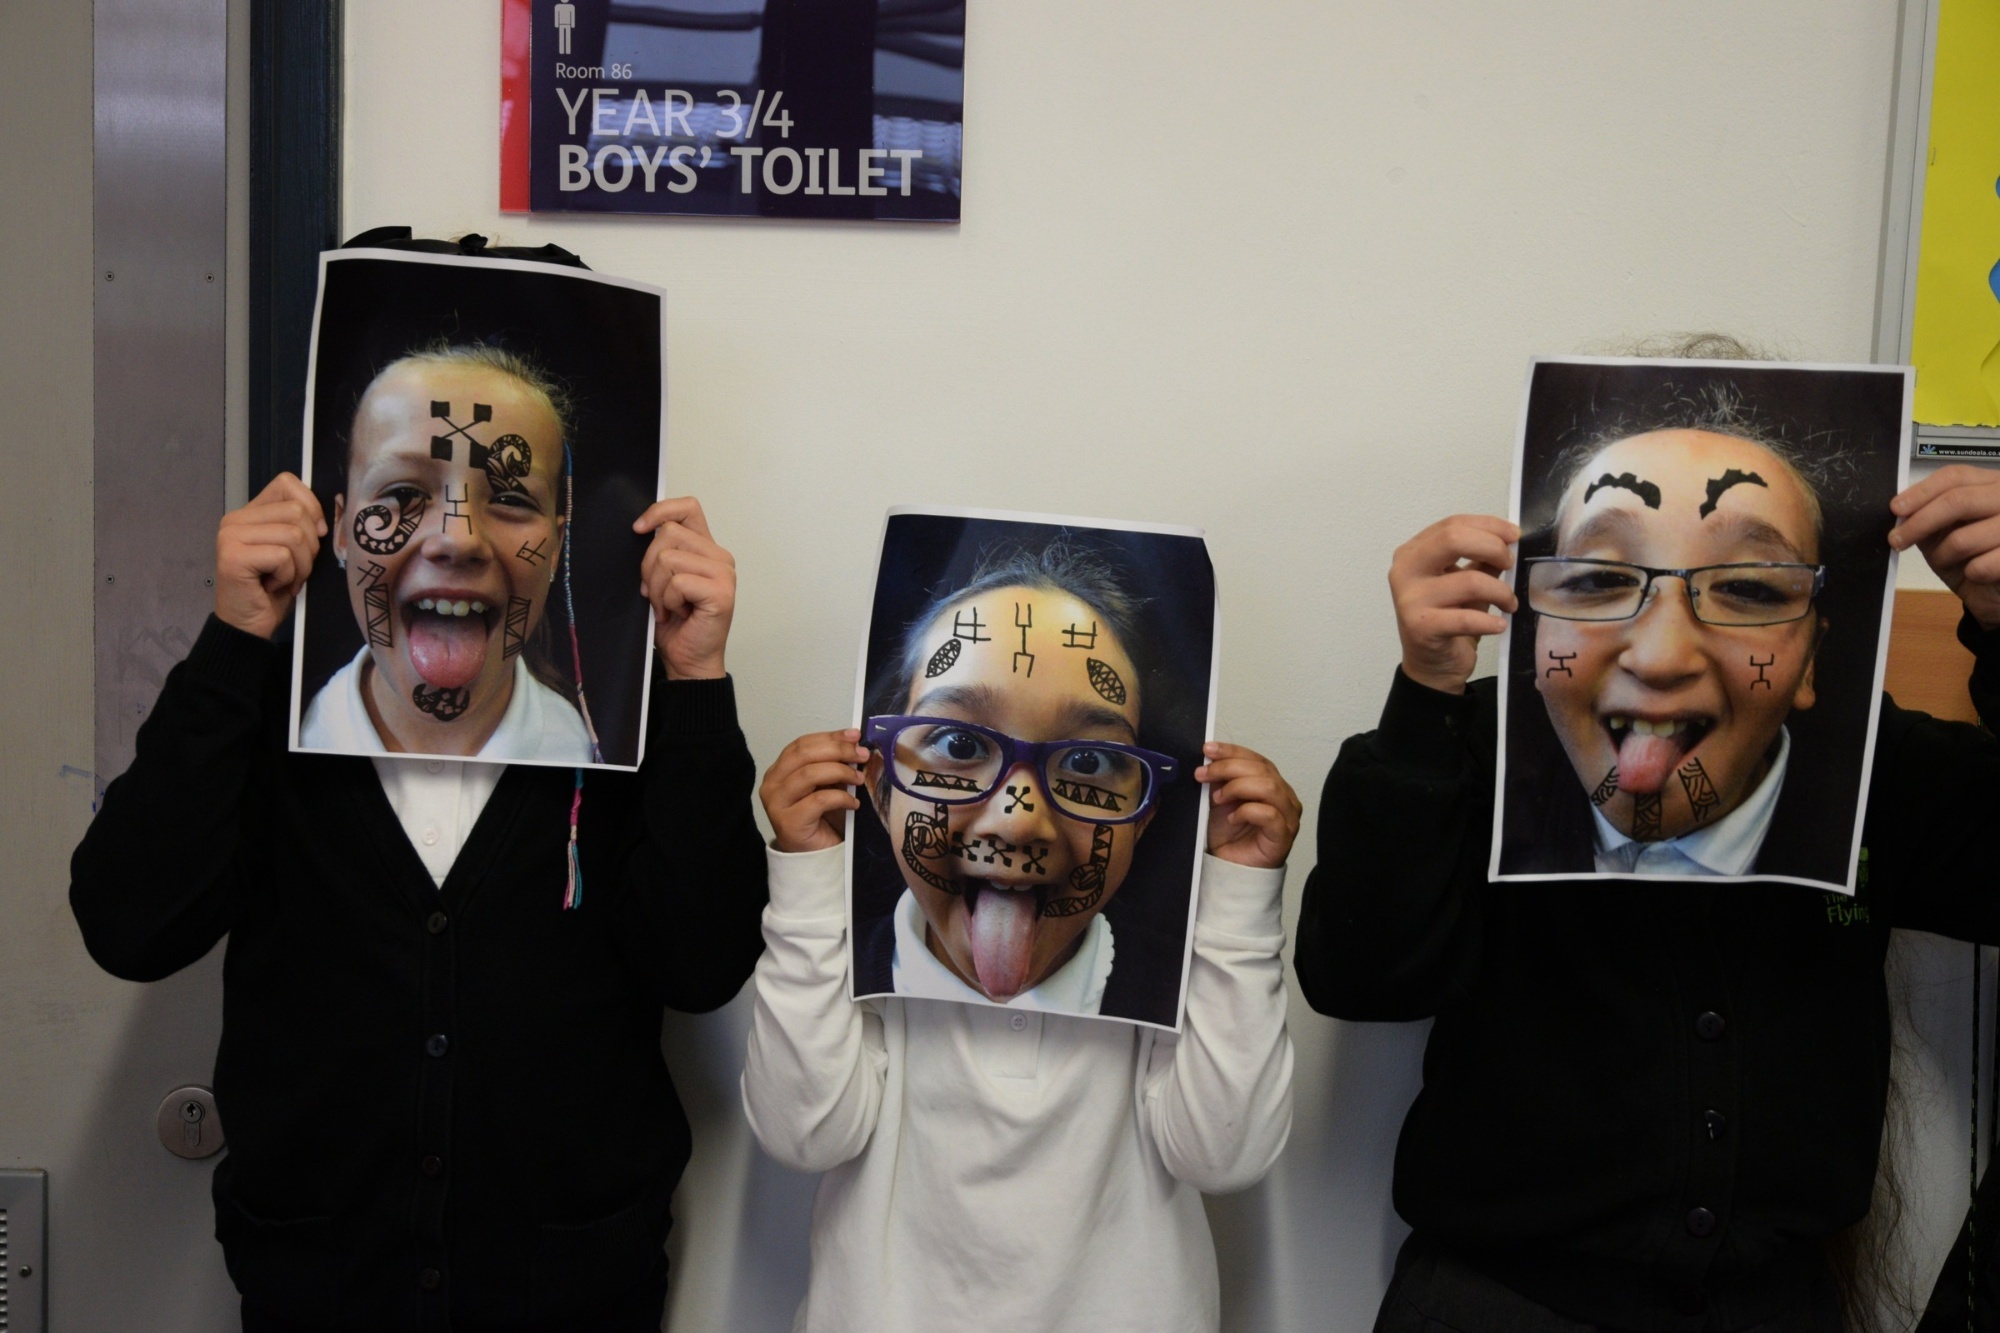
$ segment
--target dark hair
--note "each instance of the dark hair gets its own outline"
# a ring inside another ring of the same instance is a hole
[[[1081,601],[1101,618],[1103,628],[1125,648],[1137,671],[1136,689],[1143,704],[1151,655],[1143,640],[1139,614],[1145,602],[1131,591],[1115,566],[1103,553],[1063,529],[1039,547],[1012,541],[982,550],[970,578],[962,585],[941,587],[932,592],[916,615],[906,624],[896,650],[869,683],[865,701],[869,715],[899,713],[920,668],[926,632],[948,608],[985,593],[1012,586],[1064,593]],[[887,800],[886,766],[876,795]]]

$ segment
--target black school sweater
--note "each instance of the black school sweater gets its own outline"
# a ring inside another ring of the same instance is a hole
[[[1569,881],[1489,883],[1486,874],[1493,808],[1496,688],[1488,679],[1453,697],[1397,675],[1378,730],[1348,740],[1328,776],[1319,813],[1319,859],[1304,891],[1294,959],[1305,996],[1316,1011],[1351,1020],[1435,1019],[1425,1052],[1423,1088],[1405,1120],[1395,1164],[1395,1208],[1417,1231],[1530,1298],[1577,1320],[1637,1330],[1739,1329],[1797,1303],[1824,1268],[1822,1241],[1866,1213],[1874,1181],[1888,1074],[1890,1022],[1882,965],[1892,927],[1988,941],[2000,939],[1994,832],[2000,816],[2000,746],[1985,730],[1883,705],[1864,830],[1865,884],[1855,898],[1792,885]],[[1983,634],[1967,619],[1959,635],[1979,656],[1972,693],[1986,719],[2000,718],[2000,633]]]
[[[639,773],[587,772],[579,827],[585,894],[578,910],[562,910],[573,769],[508,766],[440,890],[407,839],[368,759],[287,753],[290,654],[211,618],[138,734],[133,766],[112,784],[72,863],[71,903],[92,957],[131,981],[159,979],[203,957],[225,934],[224,1025],[213,1081],[230,1148],[213,1175],[218,1234],[237,1287],[263,1309],[316,1328],[399,1330],[587,1316],[658,1272],[672,1192],[690,1155],[690,1132],[660,1051],[662,1008],[709,1011],[734,997],[760,955],[765,856],[749,804],[754,768],[737,725],[730,681],[654,682],[646,761]]]

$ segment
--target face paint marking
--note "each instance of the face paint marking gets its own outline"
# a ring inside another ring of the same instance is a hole
[[[1016,603],[1014,613],[1014,623],[1016,628],[1020,630],[1021,648],[1013,655],[1012,670],[1017,673],[1020,671],[1020,661],[1024,656],[1028,662],[1028,669],[1025,674],[1031,678],[1035,659],[1035,655],[1027,651],[1027,630],[1033,627],[1033,612],[1032,603],[1027,605],[1027,620],[1023,622],[1021,604]]]
[[[1749,664],[1758,670],[1758,678],[1750,683],[1749,689],[1754,691],[1760,685],[1767,689],[1773,688],[1772,684],[1766,675],[1767,668],[1775,665],[1776,657],[1774,652],[1765,660],[1761,661],[1753,655],[1749,659]]]
[[[949,807],[937,803],[932,814],[917,810],[911,811],[906,820],[901,850],[904,861],[915,874],[934,889],[953,894],[961,892],[956,881],[932,868],[927,862],[952,855],[947,835]]]
[[[1658,793],[1635,796],[1632,837],[1637,841],[1659,840],[1661,832],[1662,798]]]
[[[952,637],[942,644],[929,660],[925,670],[925,677],[929,679],[940,675],[951,668],[958,661],[962,648],[961,640]]]
[[[1720,802],[1720,798],[1698,758],[1694,758],[1676,772],[1690,801],[1696,823],[1704,823]]]
[[[981,790],[980,784],[975,780],[956,775],[942,774],[918,769],[911,785],[918,787],[927,787],[956,792],[975,794]]]
[[[1111,813],[1122,813],[1123,795],[1089,784],[1058,778],[1053,781],[1053,791],[1057,798],[1087,808],[1106,810]]]
[[[462,687],[455,688],[431,687],[420,684],[413,690],[412,701],[419,710],[444,722],[452,722],[463,716],[469,705],[469,691]]]
[[[1025,849],[1023,869],[1024,874],[1047,874],[1047,869],[1044,863],[1050,848],[1046,843],[1037,848]]]
[[[532,566],[537,565],[545,561],[548,557],[545,553],[546,539],[531,546],[524,542],[517,552],[517,558],[524,560]]]
[[[989,636],[982,636],[979,631],[988,627],[980,620],[978,611],[976,607],[971,610],[969,624],[965,612],[954,612],[953,636],[974,644],[992,641]]]
[[[1088,658],[1086,663],[1089,681],[1094,690],[1113,705],[1124,705],[1127,701],[1127,692],[1123,680],[1112,666],[1098,659]]]
[[[366,636],[371,647],[393,647],[392,623],[387,585],[370,582],[364,589],[364,605],[366,612]]]
[[[1035,810],[1035,806],[1028,798],[1033,789],[1027,786],[1018,787],[1008,786],[1004,789],[1009,801],[1002,813],[1014,813],[1018,808],[1032,814]]]
[[[1011,869],[1013,865],[1012,855],[1023,850],[1021,846],[1013,844],[996,835],[983,835],[967,840],[954,833],[952,841],[952,853],[971,863],[993,864],[997,858],[1003,868]],[[977,854],[983,847],[987,854],[982,858]]]
[[[1068,885],[1081,895],[1052,898],[1041,907],[1042,917],[1057,918],[1082,914],[1094,908],[1104,894],[1114,838],[1112,826],[1100,825],[1094,829],[1089,861],[1072,869]]]
[[[510,596],[505,614],[503,628],[503,660],[510,660],[523,650],[528,631],[529,614],[532,604],[529,599]]]
[[[1094,620],[1089,631],[1080,630],[1074,622],[1062,632],[1065,639],[1064,647],[1094,650],[1097,633],[1097,625]]]
[[[1751,484],[1768,488],[1768,484],[1758,474],[1732,468],[1725,470],[1723,476],[1706,481],[1706,499],[1699,509],[1698,514],[1703,520],[1715,511],[1720,498],[1725,491],[1738,484]]]
[[[448,401],[432,400],[430,406],[433,419],[442,419],[450,429],[445,434],[432,436],[430,453],[433,459],[450,462],[453,458],[455,437],[463,437],[476,453],[483,447],[470,433],[472,426],[491,421],[492,411],[491,405],[474,403],[472,422],[460,425],[451,420],[452,407]],[[479,466],[476,457],[472,465]]]
[[[1573,677],[1573,673],[1567,663],[1577,657],[1578,653],[1560,654],[1550,651],[1547,655],[1554,664],[1545,670],[1545,678],[1561,673],[1566,676]]]
[[[1627,490],[1639,497],[1646,506],[1653,509],[1659,509],[1661,501],[1660,489],[1656,484],[1638,479],[1631,471],[1614,476],[1607,472],[1587,487],[1583,499],[1586,504],[1598,490],[1607,488]]]
[[[444,497],[447,508],[442,521],[441,530],[449,532],[451,521],[456,520],[464,523],[468,536],[472,530],[470,516],[463,509],[469,498],[469,487],[461,487],[458,495],[454,496],[447,484]]]
[[[392,623],[387,585],[379,581],[387,569],[378,562],[370,561],[356,568],[356,582],[363,588],[364,598],[366,636],[370,647],[393,647]]]
[[[1590,795],[1593,806],[1601,808],[1615,795],[1618,789],[1618,770],[1615,764]]]
[[[417,492],[404,492],[406,498],[392,497],[392,503],[370,505],[357,511],[353,527],[355,541],[363,550],[376,555],[394,555],[403,548],[420,525],[427,508],[428,500]]]
[[[484,471],[492,494],[526,494],[526,489],[520,479],[528,476],[532,466],[533,452],[528,442],[516,433],[500,436],[490,448],[474,442],[471,447],[471,464]]]

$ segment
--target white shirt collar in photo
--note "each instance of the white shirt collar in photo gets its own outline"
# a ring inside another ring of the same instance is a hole
[[[1676,838],[1652,842],[1635,842],[1612,826],[1598,810],[1592,809],[1597,831],[1595,866],[1597,873],[1619,875],[1743,876],[1753,874],[1756,858],[1767,835],[1787,769],[1790,745],[1788,729],[1780,728],[1778,753],[1767,774],[1744,802],[1717,823]]]
[[[1031,989],[1008,1001],[1005,1007],[1020,1010],[1097,1015],[1115,956],[1111,927],[1101,913],[1094,917],[1072,959]],[[892,963],[892,989],[900,996],[970,1002],[990,1006],[994,1003],[962,981],[931,952],[926,942],[926,922],[912,892],[906,888],[893,911],[895,947]]]
[[[521,658],[515,658],[512,697],[499,726],[474,758],[487,763],[530,761],[583,764],[591,762],[589,735],[579,714],[567,700],[534,678]],[[364,646],[309,702],[301,722],[300,745],[308,749],[373,755],[388,753],[369,716],[360,690],[364,666],[369,660],[369,649]]]

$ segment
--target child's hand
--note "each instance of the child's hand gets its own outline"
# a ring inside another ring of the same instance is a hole
[[[699,502],[691,496],[654,502],[633,525],[634,532],[654,534],[641,565],[641,593],[652,603],[655,614],[655,640],[670,679],[710,679],[725,676],[724,653],[736,596],[736,572],[733,557],[713,540]]]
[[[296,475],[281,472],[248,504],[222,517],[216,541],[215,615],[225,623],[268,640],[287,614],[308,578],[327,527],[318,498]]]
[[[839,845],[843,839],[845,812],[859,809],[859,798],[847,789],[863,782],[860,766],[869,758],[869,751],[859,744],[860,731],[848,730],[804,735],[787,746],[768,771],[760,788],[760,797],[773,828],[776,849],[789,853],[816,851]]]
[[[1222,859],[1254,868],[1276,869],[1283,866],[1300,828],[1303,807],[1292,788],[1269,760],[1247,748],[1209,741],[1203,747],[1207,762],[1195,770],[1195,779],[1210,786],[1209,795],[1214,804],[1208,828],[1208,852]]]
[[[1496,606],[1509,613],[1516,609],[1516,596],[1498,576],[1514,564],[1509,544],[1519,540],[1519,527],[1502,518],[1480,515],[1458,515],[1433,524],[1395,550],[1389,576],[1402,646],[1402,669],[1413,681],[1448,693],[1462,693],[1475,664],[1478,637],[1503,632],[1507,621],[1489,608]]]
[[[2000,474],[1990,469],[1960,464],[1945,467],[1891,499],[1891,508],[1899,520],[1889,537],[1890,545],[1900,551],[1916,545],[1942,581],[1958,595],[1969,612],[1988,630],[2000,628]]]

